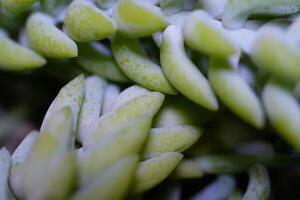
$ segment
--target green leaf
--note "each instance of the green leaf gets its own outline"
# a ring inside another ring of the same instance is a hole
[[[184,97],[180,96],[176,96],[172,97],[168,97],[165,102],[164,104],[156,115],[154,120],[153,127],[166,127],[191,124],[189,125],[201,125],[212,118],[216,115],[215,113],[207,110],[190,101]]]
[[[262,128],[265,124],[263,108],[258,98],[247,82],[242,79],[239,75],[226,60],[210,57],[209,71],[208,76],[209,76],[209,80],[213,88],[217,95],[224,104],[233,112],[247,122],[253,126],[257,128]]]
[[[152,188],[163,181],[164,179],[168,177],[170,173],[174,170],[181,160],[183,156],[181,153],[175,152],[168,152],[142,162],[139,165],[134,178],[134,184],[132,187],[132,192],[135,193],[141,193]]]
[[[116,26],[113,20],[106,14],[90,2],[85,0],[75,0],[69,6],[65,16],[65,25],[68,33],[73,40],[80,42],[90,42],[104,39],[112,35],[116,32]]]
[[[81,75],[77,77],[76,77],[61,89],[57,96],[51,104],[43,120],[41,127],[41,131],[43,132],[44,128],[45,125],[51,116],[52,115],[64,107],[70,107],[72,112],[73,125],[73,129],[74,133],[77,128],[77,121],[79,112],[84,96],[84,86],[85,82],[84,81],[84,77],[85,76]]]
[[[145,95],[151,93],[148,90],[137,85],[132,85],[134,86],[129,87],[124,90],[118,95],[114,101],[114,102],[111,108],[111,111],[115,110],[125,105],[129,102],[136,98],[141,97],[139,96]]]
[[[189,148],[190,147],[200,138],[202,131],[201,129],[195,126],[185,125],[181,125],[183,126],[178,126],[158,128],[151,128],[149,138],[144,148],[144,158],[149,158],[154,157],[167,152],[181,152]]]
[[[45,14],[41,13],[34,13],[27,19],[26,26],[26,33],[31,47],[35,50],[41,54],[46,57],[55,58],[69,58],[77,56],[77,47],[74,41],[73,41],[60,30],[55,26],[54,21],[51,17]]]
[[[162,92],[168,94],[176,94],[176,92],[166,79],[163,73],[161,68],[156,64],[148,59],[146,56],[142,55],[142,51],[139,45],[138,40],[126,38],[118,34],[113,37],[112,46],[113,54],[117,62],[124,73],[132,80],[138,84],[148,89]]]
[[[299,11],[300,2],[297,0],[228,0],[228,1],[223,14],[222,19],[225,27],[234,29],[241,28],[244,24],[247,19],[252,15],[257,14],[261,14],[273,16],[280,16],[289,15],[295,13]]]
[[[251,53],[251,57],[258,67],[263,70],[269,73],[278,78],[283,79],[289,80],[293,81],[300,80],[300,67],[299,69],[300,61],[300,50],[298,46],[296,46],[296,41],[289,41],[287,36],[280,30],[274,27],[268,27],[263,30],[257,37],[253,45]]]
[[[21,0],[23,1],[17,0],[0,0],[0,6],[1,4],[0,11],[1,11],[8,15],[12,15],[11,16],[20,14],[25,11],[32,5],[36,2],[38,1],[36,0]]]
[[[0,33],[0,68],[6,70],[16,71],[29,70],[39,68],[44,65],[46,64],[46,60],[41,56],[33,51],[27,48],[20,45],[9,38],[3,33]],[[1,29],[0,32],[2,32]]]
[[[113,18],[117,23],[118,31],[125,35],[129,37],[142,37],[149,36],[153,33],[163,30],[166,26],[166,21],[159,7],[157,7],[149,3],[143,1],[135,0],[120,0],[115,7],[113,11]]]
[[[300,148],[300,122],[299,124],[300,116],[300,108],[299,104],[297,100],[289,89],[279,83],[273,82],[269,82],[264,87],[262,96],[267,115],[272,125],[282,137],[288,141],[291,145],[298,149]]]
[[[102,110],[101,115],[102,115],[106,114],[112,110],[112,107],[116,99],[120,93],[120,89],[117,85],[113,84],[109,84],[105,89],[104,98],[103,96]]]
[[[207,80],[197,68],[190,60],[185,53],[182,34],[180,28],[174,25],[170,25],[165,31],[164,30],[162,43],[160,51],[160,58],[163,70],[167,78],[174,87],[185,96],[196,103],[210,110],[218,110],[218,103],[216,98]]]
[[[146,117],[150,117],[151,120],[162,104],[164,99],[164,95],[160,93],[156,92],[151,92],[151,93],[141,96],[129,102],[125,105],[121,107],[113,112],[110,112],[103,116],[97,121],[94,124],[86,135],[87,140],[83,141],[83,147],[89,148],[97,144],[98,141],[106,135],[112,134],[118,132],[128,125],[127,124],[140,118]]]
[[[96,146],[88,149],[84,150],[82,155],[79,160],[80,172],[80,178],[83,185],[96,178],[102,175],[107,168],[111,167],[112,164],[126,156],[139,153],[142,147],[145,142],[148,135],[151,124],[151,117],[145,117],[132,121],[128,122],[119,132],[112,134],[106,135],[105,137],[98,141]]]
[[[11,167],[9,179],[10,186],[15,196],[17,196],[21,200],[24,196],[24,192],[21,184],[22,170],[23,167],[25,162],[29,155],[38,137],[38,132],[34,131],[32,131],[26,136],[18,146],[14,152],[11,159]]]
[[[91,76],[85,79],[85,96],[81,106],[81,110],[79,116],[78,125],[77,136],[80,142],[82,138],[86,132],[90,127],[94,121],[100,117],[101,110],[104,93],[106,85],[106,81],[96,76]]]
[[[239,54],[240,50],[237,45],[229,36],[226,31],[222,26],[222,24],[218,21],[213,19],[203,11],[195,11],[190,14],[187,18],[185,22],[184,29],[183,27],[185,41],[187,45],[201,53],[204,53],[208,55],[212,55],[217,56],[222,58],[226,58],[235,54]]]
[[[128,191],[132,178],[134,172],[136,168],[138,160],[136,156],[128,156],[118,161],[104,172],[101,176],[99,176],[93,181],[86,184],[76,192],[74,196],[70,199],[75,200],[109,200],[107,199],[119,200],[124,199],[127,191]]]
[[[86,70],[91,73],[102,76],[103,77],[109,80],[120,82],[129,82],[129,80],[124,74],[119,67],[112,56],[111,53],[105,46],[98,43],[92,43],[90,44],[82,44],[78,45],[79,49],[79,55],[77,59],[76,59],[80,66],[81,66]]]

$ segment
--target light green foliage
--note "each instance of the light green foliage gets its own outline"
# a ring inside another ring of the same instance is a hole
[[[213,110],[218,110],[218,103],[214,94],[207,80],[197,68],[189,59],[184,51],[183,38],[181,31],[177,26],[171,25],[164,31],[162,43],[160,51],[160,58],[163,70],[167,78],[170,82],[177,90],[190,99],[200,105],[208,109]]]
[[[281,135],[283,137],[292,145],[299,150],[300,147],[300,122],[299,124],[300,116],[300,109],[299,104],[297,100],[289,89],[282,84],[274,82],[270,82],[265,85],[262,96],[267,115],[272,125]]]
[[[67,106],[71,108],[73,123],[72,121],[73,127],[73,131],[77,130],[76,129],[78,115],[82,102],[84,98],[84,94],[85,86],[84,77],[85,76],[81,75],[71,81],[65,86],[61,89],[57,96],[51,104],[44,118],[43,122],[41,126],[41,131],[45,130],[44,129],[45,124],[51,116],[54,113]]]
[[[88,200],[86,199],[93,200],[106,200],[110,199],[119,200],[123,199],[125,195],[129,188],[131,180],[137,164],[137,160],[138,160],[136,156],[128,156],[123,158],[118,161],[103,173],[102,176],[97,177],[95,180],[88,183],[74,195],[71,199],[74,200]]]
[[[181,153],[175,152],[168,152],[142,162],[139,165],[136,173],[134,179],[134,184],[132,189],[134,193],[139,193],[147,190],[153,187],[159,183],[167,177],[179,163],[181,160],[183,156]]]
[[[296,41],[290,41],[283,32],[283,31],[275,27],[267,27],[261,31],[253,45],[251,56],[253,60],[259,68],[268,72],[274,76],[281,79],[285,80],[285,79],[293,81],[300,79],[300,67],[299,69],[300,61],[300,50],[298,46],[296,46]]]
[[[24,191],[22,191],[21,176],[22,178],[22,171],[24,164],[34,145],[38,137],[38,133],[36,131],[32,131],[34,132],[29,133],[22,141],[14,152],[11,159],[10,180],[9,179],[10,186],[12,189],[14,193],[14,195],[20,199],[24,197]]]
[[[209,67],[209,79],[212,86],[214,90],[219,97],[222,102],[233,112],[247,122],[257,128],[262,128],[264,125],[264,115],[262,107],[260,102],[258,98],[254,92],[246,82],[239,75],[226,60],[219,60],[221,59],[211,57]]]
[[[13,71],[20,71],[34,69],[39,68],[45,64],[46,64],[46,60],[41,56],[28,48],[22,46],[17,43],[11,39],[3,33],[2,34],[0,29],[0,68],[3,69]]]
[[[89,132],[86,133],[87,139],[86,141],[83,141],[83,146],[88,148],[95,145],[99,140],[107,135],[115,133],[120,131],[127,126],[127,123],[133,120],[139,119],[143,117],[150,117],[150,120],[154,116],[162,104],[165,96],[160,93],[156,92],[149,92],[149,94],[143,95],[138,98],[134,99],[127,104],[114,111],[100,117],[99,120],[94,123]]]
[[[167,152],[181,152],[187,149],[193,145],[199,138],[201,135],[201,129],[197,127],[185,125],[186,126],[175,126],[171,127],[155,128],[151,129],[148,141],[144,148],[144,158],[149,158],[160,155],[161,154]]]
[[[67,36],[60,30],[55,26],[54,19],[47,15],[42,13],[34,13],[27,19],[26,26],[26,33],[31,47],[39,53],[46,57],[55,58],[67,58],[76,57],[78,53],[77,47],[75,43]]]
[[[156,64],[148,59],[143,53],[138,42],[138,40],[134,39],[126,38],[118,34],[114,36],[112,43],[113,54],[117,62],[124,73],[131,79],[140,85],[150,90],[154,90],[162,92],[168,94],[176,94],[176,92],[166,79],[163,73],[161,68]]]
[[[79,42],[89,42],[103,39],[114,34],[116,30],[116,26],[113,20],[107,15],[90,2],[83,0],[74,0],[70,5],[67,11],[65,18],[65,23],[67,31],[71,38]]]
[[[110,51],[104,46],[100,44],[96,43],[92,43],[90,44],[80,44],[78,45],[79,49],[79,55],[76,59],[79,65],[89,72],[94,74],[99,75],[109,80],[120,82],[129,82],[129,80],[124,74],[119,67],[112,56]]]
[[[0,0],[0,11],[1,11],[8,15],[16,15],[20,14],[25,11],[33,4],[38,1],[36,0]]]
[[[73,145],[71,145],[72,139],[72,116],[71,109],[67,107],[53,114],[47,121],[44,126],[43,132],[39,135],[25,164],[22,170],[23,173],[21,178],[22,190],[26,199],[38,200],[39,199],[65,199],[72,190],[75,184],[76,176],[76,161],[74,152],[70,151]]]
[[[78,129],[77,136],[79,141],[81,141],[84,136],[85,133],[90,127],[96,119],[100,116],[104,92],[106,86],[106,82],[100,78],[96,76],[92,76],[85,79],[85,96],[81,106],[81,109],[79,117],[78,125]]]
[[[243,26],[248,17],[252,16],[250,15],[261,14],[275,16],[282,16],[291,14],[295,13],[299,11],[300,2],[297,0],[229,0],[225,8],[222,18],[223,24],[224,22],[225,27],[230,28],[239,28]]]
[[[163,30],[166,26],[166,21],[159,7],[153,5],[144,1],[134,0],[120,0],[117,4],[113,11],[113,19],[116,21],[118,29],[121,33],[129,37],[142,37],[149,36],[153,33]]]
[[[123,127],[120,131],[113,134],[107,135],[103,138],[97,142],[97,146],[88,148],[82,156],[79,161],[81,174],[80,175],[82,183],[86,183],[91,180],[101,175],[108,168],[115,162],[125,156],[137,154],[141,149],[146,140],[151,124],[151,118],[147,117],[132,121],[130,121],[127,125],[123,125]]]
[[[185,41],[187,45],[196,50],[202,53],[219,57],[226,58],[235,54],[239,54],[239,49],[232,39],[230,38],[225,29],[222,28],[222,24],[218,21],[211,18],[209,15],[202,11],[195,11],[190,14],[187,18],[185,22],[184,29],[183,27]]]

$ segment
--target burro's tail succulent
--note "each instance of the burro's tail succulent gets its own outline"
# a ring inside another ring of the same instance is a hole
[[[293,153],[300,150],[300,108],[299,104],[300,90],[300,0],[103,0],[0,0],[0,86],[3,78],[41,76],[53,72],[56,76],[66,78],[68,82],[58,93],[39,124],[25,136],[15,150],[8,145],[10,152],[2,147],[0,151],[0,200],[18,199],[23,200],[90,200],[157,199],[155,194],[164,199],[176,200],[189,198],[197,200],[226,199],[267,200],[271,193],[268,169],[281,170],[284,166],[299,165],[299,155]],[[2,104],[2,86],[0,96],[0,142],[2,146],[3,130],[14,125],[15,116],[3,117]],[[209,184],[199,186],[199,193],[190,188],[188,180],[205,177],[213,175]],[[241,187],[234,174],[249,172],[249,187]],[[27,95],[34,99],[37,95]]]
[[[139,86],[131,86],[117,95],[114,95],[114,99],[107,99],[108,92],[112,92],[111,87],[106,81],[96,76],[85,78],[81,74],[62,88],[46,113],[39,132],[31,132],[21,143],[11,157],[4,148],[1,152],[3,159],[1,166],[7,174],[2,176],[3,188],[8,191],[2,195],[8,194],[10,187],[13,194],[21,199],[31,199],[35,200],[46,199],[122,199],[129,195],[135,195],[140,194],[152,188],[167,178],[180,162],[183,156],[181,152],[187,149],[197,141],[201,135],[202,129],[195,125],[178,125],[156,128],[152,126],[152,120],[157,113],[164,101],[164,94],[157,92],[153,92]],[[105,101],[113,101],[112,105],[103,112]]]

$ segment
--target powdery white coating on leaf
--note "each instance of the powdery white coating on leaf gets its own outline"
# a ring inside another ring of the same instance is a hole
[[[51,104],[45,116],[41,126],[41,131],[42,133],[45,125],[45,124],[50,117],[56,112],[64,107],[68,106],[70,107],[72,111],[73,125],[73,130],[74,132],[77,128],[77,121],[79,112],[84,96],[85,85],[84,81],[84,77],[85,76],[81,75],[71,81],[61,89],[57,96]]]
[[[201,135],[202,131],[199,127],[187,125],[181,125],[183,126],[178,126],[158,128],[153,128],[150,130],[150,134],[146,144],[145,143],[144,152],[144,158],[149,158],[168,152],[181,152],[187,149],[193,145],[199,138]]]
[[[95,145],[99,139],[107,135],[112,134],[121,130],[128,123],[134,120],[144,117],[148,117],[152,118],[156,113],[162,104],[164,99],[164,95],[160,93],[156,92],[151,92],[151,93],[144,95],[134,99],[118,109],[113,112],[109,112],[109,113],[102,116],[92,125],[90,130],[86,133],[87,141],[82,143],[84,147],[89,148]]]
[[[52,199],[63,200],[67,198],[70,194],[73,189],[76,182],[77,171],[76,170],[76,161],[74,152],[65,152],[58,155],[54,156],[43,155],[45,157],[34,160],[31,158],[27,161],[31,163],[26,166],[24,172],[23,170],[22,184],[24,187],[25,199],[37,200],[44,199]]]
[[[17,71],[21,70],[29,70],[37,68],[39,68],[45,64],[46,64],[46,60],[41,56],[35,52],[28,48],[22,46],[15,42],[9,38],[4,34],[0,34],[0,68],[4,69],[5,70]]]
[[[67,149],[73,148],[74,136],[73,128],[73,124],[74,120],[73,121],[72,111],[70,107],[65,107],[52,114],[49,118],[44,124],[43,130],[41,130],[41,134],[48,134],[54,137],[52,138],[57,142],[55,147],[54,145],[53,149],[55,152],[55,150],[59,151],[61,150],[63,151]]]
[[[22,172],[22,168],[24,164],[24,163],[28,157],[29,153],[31,152],[32,148],[35,143],[38,136],[38,132],[34,131],[32,131],[26,136],[18,146],[12,155],[11,162],[10,178],[9,182],[13,193],[20,199],[24,197],[24,193],[22,190],[21,180]]]
[[[137,85],[132,85],[134,86],[129,87],[121,92],[116,98],[112,106],[111,111],[115,110],[125,105],[132,100],[140,96],[150,93],[151,92]]]
[[[26,33],[31,47],[35,50],[41,54],[46,57],[55,58],[67,58],[76,57],[78,52],[77,47],[75,42],[73,41],[54,25],[54,20],[49,16],[45,14],[41,13],[34,13],[26,20]]]
[[[263,109],[259,99],[254,92],[247,83],[239,76],[238,72],[231,67],[227,61],[211,57],[209,67],[209,79],[212,86],[217,95],[224,104],[233,112],[247,122],[253,126],[257,128],[262,128],[265,122]]]
[[[144,1],[134,0],[120,0],[115,7],[113,11],[113,19],[117,22],[118,31],[125,35],[129,37],[142,37],[149,36],[155,32],[163,30],[166,26],[166,21],[162,12],[159,7],[150,4]]]
[[[126,156],[133,154],[138,154],[143,146],[147,138],[151,124],[151,117],[143,117],[130,122],[123,126],[123,128],[118,132],[111,134],[107,135],[103,138],[101,138],[93,148],[86,149],[79,161],[80,173],[80,177],[82,185],[84,185],[102,174],[104,170],[108,168],[115,162]]]
[[[104,12],[99,9],[89,1],[81,0],[75,0],[69,6],[64,19],[67,31],[71,38],[77,41],[82,42],[89,42],[103,39],[108,37],[112,35],[116,32],[116,25],[114,21]]]
[[[106,81],[96,76],[92,76],[85,79],[85,95],[81,108],[80,114],[79,115],[78,128],[77,135],[80,142],[84,136],[86,132],[90,127],[94,121],[100,117],[101,110],[104,93],[106,84]]]
[[[214,94],[207,80],[197,68],[190,60],[187,56],[184,49],[182,34],[178,26],[172,25],[165,30],[163,35],[163,39],[160,52],[160,58],[163,70],[167,78],[174,87],[185,96],[196,103],[210,110],[218,110],[218,103]]]
[[[86,184],[75,193],[71,200],[106,200],[110,199],[115,200],[120,200],[125,198],[126,193],[131,185],[132,177],[137,165],[138,159],[137,155],[131,155],[119,160],[113,165],[109,168],[100,176],[96,177],[96,179]]]
[[[135,193],[141,193],[146,191],[152,188],[164,180],[175,168],[179,163],[181,160],[183,156],[181,153],[175,152],[168,152],[147,160],[140,163],[134,177],[134,184],[132,187],[132,192]]]
[[[267,115],[272,125],[282,137],[286,139],[293,146],[298,149],[300,148],[300,122],[299,124],[300,116],[300,109],[299,104],[296,99],[293,95],[292,92],[281,86],[277,84],[270,82],[264,88],[262,96]]]
[[[114,36],[112,42],[112,46],[113,54],[118,64],[124,73],[132,80],[138,84],[150,90],[162,92],[168,94],[176,94],[176,92],[165,77],[161,68],[141,53],[142,51],[138,42],[138,40],[126,38],[118,34]]]
[[[117,97],[120,93],[120,87],[114,84],[109,84],[105,89],[104,98],[103,96],[102,110],[101,115],[102,115],[106,114],[112,110],[112,107]]]

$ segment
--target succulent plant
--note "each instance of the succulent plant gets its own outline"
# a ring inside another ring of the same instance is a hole
[[[51,0],[34,1],[0,0],[0,85],[14,88],[18,78],[35,76],[47,82],[47,76],[55,76],[46,84],[51,85],[63,79],[65,84],[50,105],[42,121],[36,122],[31,122],[31,112],[12,113],[3,108],[0,94],[0,143],[3,147],[0,151],[0,199],[40,200],[67,199],[77,200],[160,199],[183,199],[208,200],[221,199],[266,200],[279,194],[271,188],[274,174],[292,171],[299,166],[300,130],[300,108],[299,104],[300,58],[299,44],[300,22],[300,0],[197,0],[118,0]],[[15,149],[7,145],[8,133],[17,130],[13,125],[23,127],[28,121],[37,126],[24,137]],[[49,97],[54,94],[45,88],[44,93],[24,95],[34,99],[49,93]],[[15,97],[23,109],[29,102]],[[9,84],[1,82],[1,77],[13,77]],[[208,182],[197,185],[193,181],[207,178]],[[34,78],[28,91],[35,86]],[[243,174],[249,172],[249,181]],[[8,146],[10,152],[3,146]]]

